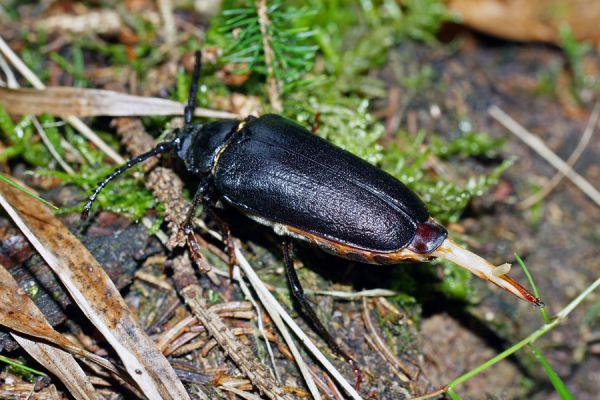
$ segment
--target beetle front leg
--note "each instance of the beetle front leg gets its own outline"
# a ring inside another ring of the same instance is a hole
[[[182,229],[188,245],[192,259],[199,267],[202,273],[210,270],[209,264],[204,261],[199,249],[200,247],[194,233],[192,220],[195,216],[198,207],[203,201],[210,187],[210,180],[205,178],[199,185],[195,194],[192,204],[184,221],[182,224]]]
[[[284,263],[288,280],[293,297],[297,302],[300,308],[300,312],[309,320],[313,327],[317,332],[327,343],[330,348],[339,356],[345,359],[350,365],[355,376],[355,386],[358,391],[362,380],[362,373],[356,362],[348,353],[341,349],[332,336],[321,322],[307,299],[293,265],[293,246],[290,238],[285,238],[283,244]]]

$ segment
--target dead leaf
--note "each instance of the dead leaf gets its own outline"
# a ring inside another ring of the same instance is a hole
[[[559,28],[564,24],[570,26],[576,39],[580,41],[585,40],[600,43],[600,2],[585,0],[540,0],[536,1],[526,0],[448,0],[447,4],[450,11],[457,16],[464,24],[483,32],[508,39],[524,41],[539,41],[560,44]]]
[[[67,87],[48,87],[44,90],[30,89],[18,89],[0,88],[0,102],[6,109],[9,114],[26,115],[39,115],[45,113],[56,116],[63,116],[67,115],[79,117],[102,116],[114,116],[175,115],[183,115],[184,105],[178,102],[162,98],[135,96],[108,90]],[[205,117],[225,119],[233,119],[239,116],[232,113],[201,108],[196,108],[194,115]]]
[[[0,324],[9,328],[12,335],[25,351],[62,381],[76,399],[99,399],[87,376],[71,355],[63,350],[48,344],[35,342],[16,332],[24,333],[56,343],[62,347],[75,347],[63,336],[54,330],[34,303],[25,293],[4,266],[0,265]]]
[[[121,28],[122,24],[121,18],[119,14],[116,10],[104,9],[102,10],[90,10],[81,15],[63,14],[53,15],[41,20],[36,23],[36,28],[51,32],[56,32],[76,34],[80,35],[85,34],[117,34]]]
[[[0,203],[15,223],[57,275],[79,307],[113,347],[121,359],[127,371],[148,399],[189,399],[188,394],[171,366],[128,309],[126,304],[115,286],[95,259],[79,241],[52,213],[46,206],[4,182],[0,182]]]
[[[29,297],[19,286],[10,273],[0,263],[0,325],[7,327],[12,332],[18,332],[31,337],[39,338],[63,348],[71,353],[85,358],[97,364],[118,375],[120,372],[111,363],[96,355],[88,352],[76,346],[52,327],[43,314]]]

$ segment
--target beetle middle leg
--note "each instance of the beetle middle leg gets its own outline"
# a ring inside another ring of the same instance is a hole
[[[230,280],[233,281],[233,268],[237,262],[235,254],[235,249],[233,241],[233,237],[230,230],[229,225],[219,216],[214,208],[208,208],[212,218],[217,222],[220,227],[221,231],[222,239],[225,245],[225,250],[228,258],[229,274]]]
[[[362,381],[362,373],[354,359],[345,351],[341,349],[332,336],[321,322],[307,299],[293,265],[293,246],[290,238],[285,238],[283,244],[284,262],[287,276],[291,289],[292,295],[299,305],[301,313],[305,315],[318,333],[327,343],[330,348],[339,356],[345,359],[350,365],[355,376],[355,386],[358,390]]]

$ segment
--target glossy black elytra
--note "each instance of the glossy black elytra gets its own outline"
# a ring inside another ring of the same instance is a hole
[[[184,230],[194,245],[191,222],[197,206],[209,197],[209,203],[219,200],[240,210],[254,220],[273,227],[277,234],[309,241],[332,253],[346,258],[374,264],[391,264],[406,260],[424,261],[439,257],[448,259],[525,300],[538,305],[543,304],[519,284],[507,276],[505,268],[498,268],[448,239],[446,229],[431,218],[423,202],[401,182],[378,168],[314,135],[294,122],[277,115],[249,117],[242,121],[230,120],[201,124],[192,124],[200,67],[200,56],[198,52],[190,96],[184,115],[185,125],[174,140],[160,144],[154,149],[131,160],[100,183],[84,207],[83,218],[87,216],[96,197],[106,184],[132,166],[160,153],[170,152],[183,161],[188,171],[198,177],[199,185]],[[353,360],[341,350],[319,321],[306,299],[293,267],[291,242],[285,238],[284,251],[286,268],[294,297],[328,344],[356,367]]]

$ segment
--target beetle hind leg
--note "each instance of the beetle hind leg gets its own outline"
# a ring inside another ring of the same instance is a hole
[[[307,299],[293,265],[293,246],[290,239],[286,237],[283,244],[284,262],[288,279],[291,289],[292,294],[298,305],[302,314],[309,320],[313,327],[317,332],[326,342],[331,349],[339,356],[345,359],[350,365],[355,376],[355,386],[358,390],[362,381],[362,373],[356,362],[346,351],[342,350],[333,337],[321,322]]]

